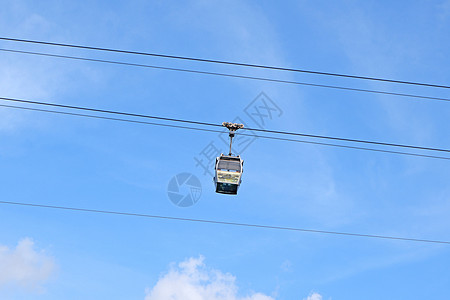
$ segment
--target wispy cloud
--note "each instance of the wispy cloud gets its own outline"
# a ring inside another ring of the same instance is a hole
[[[441,5],[439,7],[441,11],[440,14],[441,19],[444,20],[450,17],[450,1],[448,0],[444,1],[443,1]]]
[[[15,249],[10,249],[9,247],[0,245],[0,288],[8,286],[20,287],[35,290],[40,290],[42,286],[54,273],[56,265],[55,264],[54,259],[43,251],[38,251],[34,249],[34,243],[32,239],[28,238],[25,238],[19,241]]]
[[[79,88],[79,82],[85,80],[97,80],[97,74],[90,66],[78,63],[74,64],[58,60],[1,51],[0,56],[0,97],[6,97],[48,101],[55,97],[60,96]],[[0,28],[15,28],[6,32],[0,31],[0,35],[10,37],[19,37],[24,38],[28,36],[43,37],[40,39],[57,40],[62,40],[60,27],[49,19],[36,13],[32,4],[21,1],[16,1],[4,5],[0,13]],[[25,124],[35,125],[37,121],[29,116],[31,112],[0,107],[0,131],[9,131],[16,130]],[[41,51],[39,46],[4,41],[0,41],[0,48],[8,49]],[[9,102],[0,101],[0,104],[13,104]],[[53,51],[63,51],[61,48]],[[46,48],[42,52],[50,51]]]

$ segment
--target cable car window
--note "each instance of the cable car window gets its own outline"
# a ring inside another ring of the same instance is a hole
[[[218,183],[217,186],[217,192],[221,193],[232,194],[237,194],[237,190],[238,186],[237,184],[221,183]]]
[[[241,166],[239,161],[221,160],[220,160],[218,165],[218,169],[227,170],[232,170],[236,171],[241,172]]]

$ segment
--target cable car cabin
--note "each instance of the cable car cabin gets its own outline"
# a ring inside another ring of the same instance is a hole
[[[216,158],[214,183],[215,183],[217,193],[236,195],[239,186],[241,182],[241,178],[243,170],[243,160],[238,156],[225,155],[221,154],[221,156]]]

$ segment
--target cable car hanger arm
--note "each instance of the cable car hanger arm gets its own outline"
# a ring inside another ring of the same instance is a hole
[[[232,140],[235,135],[235,132],[239,129],[243,128],[245,126],[242,124],[227,122],[223,122],[222,125],[223,126],[228,128],[229,129],[230,145],[229,152],[229,156],[232,156]]]

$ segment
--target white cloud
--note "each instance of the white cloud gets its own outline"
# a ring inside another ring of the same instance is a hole
[[[322,296],[320,294],[313,292],[315,293],[312,293],[306,298],[303,300],[322,300]]]
[[[203,257],[191,258],[172,267],[168,273],[161,277],[154,287],[148,291],[145,300],[275,300],[271,297],[260,293],[251,293],[251,295],[241,297],[237,295],[238,289],[235,282],[236,278],[228,273],[222,273],[221,271],[208,268],[205,266]]]
[[[34,289],[39,289],[44,282],[55,272],[55,264],[53,258],[44,253],[44,251],[36,251],[34,248],[34,242],[29,238],[21,239],[15,249],[11,249],[6,246],[0,245],[0,288],[6,286],[17,286]]]

